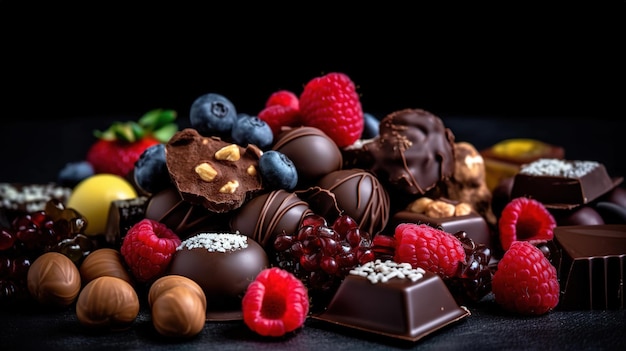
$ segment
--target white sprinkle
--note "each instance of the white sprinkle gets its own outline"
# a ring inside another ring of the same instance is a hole
[[[360,266],[355,267],[349,272],[350,274],[365,277],[373,284],[380,282],[384,283],[393,278],[400,279],[409,279],[414,282],[422,278],[425,272],[422,268],[413,269],[409,263],[399,263],[389,260],[383,262],[379,259],[368,262]]]
[[[245,249],[248,245],[248,237],[238,233],[200,233],[186,239],[175,249],[178,251],[185,249],[203,248],[210,252],[220,252],[235,251]]]
[[[599,163],[594,161],[568,161],[556,159],[540,159],[522,166],[519,173],[522,174],[537,176],[557,176],[569,178],[579,178],[587,174],[599,166]]]

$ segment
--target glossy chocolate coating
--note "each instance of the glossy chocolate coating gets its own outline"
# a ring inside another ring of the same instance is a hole
[[[273,250],[273,243],[276,236],[283,233],[293,234],[299,229],[301,220],[311,212],[310,205],[295,194],[281,189],[272,191],[268,193],[260,195],[252,199],[234,214],[230,222],[230,230],[234,232],[238,232],[251,238],[257,242],[269,252]]]
[[[118,246],[122,243],[125,235],[134,224],[145,218],[145,209],[149,198],[145,196],[139,196],[135,198],[116,200],[112,201],[108,214],[105,235],[106,240],[110,245]]]
[[[605,224],[605,221],[598,211],[588,205],[583,205],[570,210],[565,210],[549,209],[556,221],[557,225],[561,226],[576,225],[596,225]]]
[[[558,308],[570,310],[609,309],[621,309],[625,308],[626,294],[624,287],[626,277],[626,225],[620,224],[608,225],[557,226],[554,230],[554,242],[558,249],[555,259],[553,263],[557,269],[561,290],[561,294]]]
[[[169,269],[169,274],[180,275],[193,280],[203,289],[207,300],[207,320],[225,320],[241,318],[241,301],[249,284],[254,280],[260,271],[269,266],[269,262],[266,252],[257,242],[241,234],[226,234],[238,237],[248,243],[245,248],[234,247],[223,252],[210,250],[204,247],[187,248],[186,243],[196,241],[205,233],[199,233],[185,240],[173,255]],[[222,316],[222,312],[231,312],[238,311],[233,317],[227,313]]]
[[[621,179],[611,179],[606,171],[605,166],[601,164],[597,164],[597,166],[581,176],[571,176],[539,175],[523,173],[524,167],[519,173],[515,175],[511,193],[511,198],[522,197],[530,197],[543,203],[547,208],[570,209],[580,205],[589,203],[608,192],[623,180]],[[575,161],[562,161],[574,165]]]
[[[317,184],[320,187],[328,190],[334,194],[336,198],[338,206],[348,215],[358,222],[359,228],[374,236],[384,229],[389,219],[390,211],[390,200],[389,195],[377,178],[371,173],[362,169],[355,169],[350,169],[340,170],[332,172],[323,177]]]
[[[187,128],[173,135],[166,145],[166,162],[172,181],[184,199],[192,204],[205,206],[209,211],[217,213],[224,213],[238,208],[257,193],[262,190],[261,177],[257,170],[261,152],[255,145],[249,145],[245,148],[222,140],[217,137],[205,137],[199,134],[195,129]],[[237,148],[240,156],[237,160],[225,160],[215,154],[223,148],[230,146]],[[212,167],[216,172],[215,178],[211,180],[203,179],[200,173],[196,172],[196,167],[203,164]],[[238,183],[234,190],[224,190],[223,187],[234,181]],[[254,171],[250,173],[251,166]]]
[[[168,275],[160,278],[151,285],[149,293],[148,299],[152,315],[152,321],[155,328],[160,334],[168,337],[187,338],[197,335],[204,327],[206,320],[206,298],[202,289],[199,285],[192,280],[186,277],[175,275]]]
[[[371,142],[364,145],[374,158],[374,165],[371,170],[382,180],[386,180],[390,186],[401,194],[420,195],[435,187],[437,183],[452,176],[455,168],[454,147],[454,135],[450,129],[445,127],[441,119],[429,112],[419,109],[406,109],[391,113],[381,120],[380,127],[380,135]]]
[[[79,321],[84,326],[95,329],[110,330],[123,330],[129,328],[138,316],[140,304],[138,296],[134,289],[129,283],[122,279],[110,276],[103,276],[93,280],[86,285],[80,293],[76,305],[76,314]]]
[[[75,264],[66,256],[60,253],[54,252],[47,252],[38,257],[31,265],[27,274],[27,288],[33,298],[41,304],[45,306],[54,307],[63,307],[71,305],[78,297],[81,287],[81,279],[79,271]]]
[[[135,285],[130,275],[126,269],[123,256],[118,250],[110,248],[100,248],[90,253],[84,260],[79,269],[79,270],[83,285],[87,284],[91,281],[102,276],[111,276],[120,278],[132,285]]]
[[[331,139],[322,131],[316,127],[303,126],[284,130],[277,137],[272,149],[280,152],[287,156],[295,165],[298,173],[298,183],[297,188],[301,189],[313,184],[326,174],[341,169],[343,162],[342,154],[335,142]]]
[[[180,193],[173,187],[169,187],[151,196],[147,204],[144,217],[161,222],[167,226],[183,239],[198,232],[205,231],[216,231],[227,230],[226,219],[230,214],[218,214],[210,211],[200,205],[196,205],[184,200]]]
[[[330,303],[327,310],[314,318],[343,326],[405,340],[415,341],[441,328],[465,317],[470,314],[467,309],[459,307],[443,281],[438,275],[427,271],[422,278],[416,281],[394,278],[384,283],[380,282],[373,284],[365,277],[353,275],[349,275],[344,279]]]
[[[401,223],[417,223],[415,224],[425,223],[435,227],[439,227],[447,233],[454,234],[460,231],[465,231],[468,237],[472,239],[475,244],[483,244],[490,248],[493,248],[492,237],[488,224],[483,217],[474,211],[467,215],[449,217],[437,218],[430,217],[424,214],[404,210],[394,214],[392,218],[392,224],[394,227]]]

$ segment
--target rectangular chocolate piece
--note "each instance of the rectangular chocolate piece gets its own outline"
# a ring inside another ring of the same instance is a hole
[[[350,274],[344,279],[325,311],[314,318],[338,325],[405,340],[415,341],[447,325],[468,316],[470,312],[466,308],[458,306],[454,298],[441,278],[436,274],[429,272],[424,272],[422,277],[416,280],[405,278],[391,278],[385,282],[381,281],[374,283],[368,277]]]
[[[483,244],[492,249],[492,240],[489,228],[484,218],[474,211],[467,215],[450,217],[436,218],[430,217],[424,214],[414,212],[407,210],[396,212],[392,218],[392,223],[394,228],[401,223],[415,223],[420,224],[422,223],[437,227],[440,226],[446,233],[454,234],[459,231],[465,231],[469,237],[473,240],[475,244]]]
[[[613,180],[609,176],[603,164],[592,161],[571,161],[552,159],[541,159],[523,166],[515,176],[511,194],[511,198],[522,197],[528,197],[539,201],[549,208],[573,208],[591,202],[615,187],[622,179]]]
[[[625,305],[626,259],[626,225],[620,224],[607,224],[603,225],[591,225],[557,226],[554,231],[554,241],[558,251],[553,263],[557,269],[561,288],[561,294],[558,307],[565,310],[612,309],[623,309]]]

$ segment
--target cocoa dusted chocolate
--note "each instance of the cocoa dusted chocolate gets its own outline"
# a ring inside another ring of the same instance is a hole
[[[435,187],[437,183],[452,176],[455,168],[454,145],[455,137],[451,130],[445,126],[442,120],[430,112],[420,109],[405,109],[389,114],[380,121],[380,135],[362,147],[370,152],[374,160],[371,170],[380,179],[388,183],[390,188],[404,195],[422,195]]]
[[[609,176],[604,165],[598,162],[592,161],[549,159],[541,159],[522,166],[519,172],[515,175],[511,192],[511,198],[522,197],[529,197],[541,202],[548,208],[560,208],[569,209],[592,202],[618,185],[622,180],[621,178],[613,179]]]
[[[352,218],[359,224],[359,228],[374,236],[383,230],[386,226],[388,222],[390,214],[390,200],[389,195],[377,178],[371,172],[361,169],[353,168],[351,169],[339,170],[330,173],[321,178],[317,184],[318,186],[331,192],[335,195],[339,208]]]
[[[205,137],[199,134],[197,130],[191,128],[187,128],[176,133],[166,145],[166,163],[172,181],[184,199],[192,204],[201,205],[216,213],[224,213],[237,209],[262,189],[261,177],[258,171],[258,162],[262,151],[250,143],[246,148],[235,144],[226,142],[217,137]]]
[[[264,268],[269,267],[269,260],[265,251],[259,243],[244,235],[236,233],[199,233],[184,240],[174,253],[171,260],[168,274],[184,276],[196,282],[204,291],[207,301],[206,315],[208,320],[224,321],[241,319],[241,301],[248,286]]]
[[[338,170],[342,168],[343,160],[342,154],[336,143],[320,129],[308,126],[301,126],[303,127],[289,128],[282,131],[277,137],[272,149],[280,152],[289,158],[295,164],[298,174],[298,189],[305,188],[313,184],[326,174]]]
[[[470,315],[469,310],[457,304],[441,277],[434,273],[419,269],[413,269],[410,264],[376,260],[355,268],[342,282],[325,311],[312,317],[330,323],[403,340],[416,341],[435,331]]]
[[[624,285],[626,276],[626,224],[605,224],[603,225],[589,225],[557,226],[554,230],[554,242],[557,249],[555,256],[552,261],[556,268],[559,277],[561,293],[558,308],[566,310],[593,310],[621,309],[625,308],[626,292]]]

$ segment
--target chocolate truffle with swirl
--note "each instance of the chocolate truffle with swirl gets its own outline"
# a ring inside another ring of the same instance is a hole
[[[451,130],[445,126],[442,120],[430,112],[420,109],[404,109],[392,113],[381,119],[379,136],[364,144],[363,148],[371,155],[373,162],[370,170],[386,185],[395,206],[402,206],[410,200],[425,194],[436,186],[439,182],[449,178],[453,175],[455,167],[454,146],[455,137]]]

